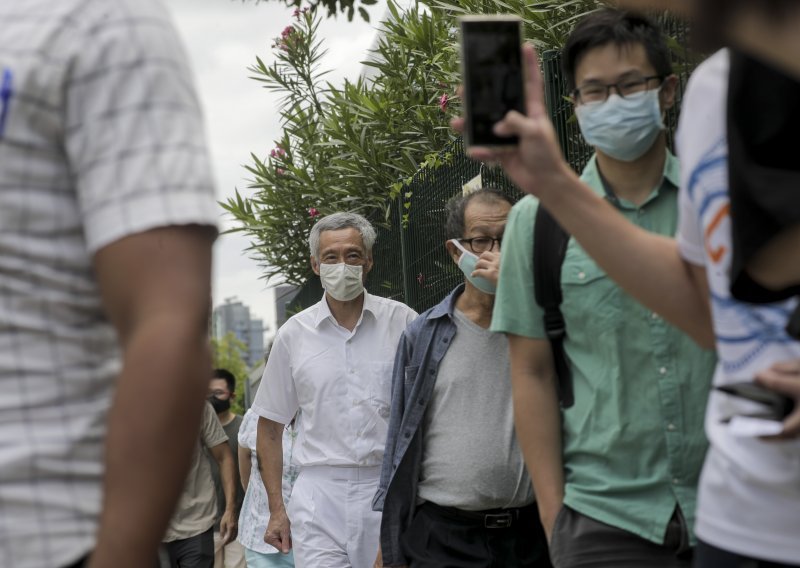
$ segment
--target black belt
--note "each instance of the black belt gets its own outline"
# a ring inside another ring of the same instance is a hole
[[[466,521],[482,526],[489,529],[502,529],[511,527],[514,523],[525,517],[532,515],[538,514],[535,503],[524,507],[517,508],[494,509],[479,511],[468,511],[456,508],[438,505],[432,502],[428,501],[419,506],[443,517],[455,520]]]

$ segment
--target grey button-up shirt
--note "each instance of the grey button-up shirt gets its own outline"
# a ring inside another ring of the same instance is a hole
[[[393,368],[391,407],[388,434],[378,490],[373,501],[373,510],[383,510],[380,541],[384,566],[396,566],[406,564],[400,549],[400,537],[413,520],[423,450],[421,425],[434,388],[438,367],[449,347],[456,332],[456,325],[452,318],[456,301],[465,286],[459,285],[441,302],[421,315],[411,323],[401,337]]]

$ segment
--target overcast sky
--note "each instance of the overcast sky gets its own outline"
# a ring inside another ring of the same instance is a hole
[[[269,65],[274,59],[270,45],[285,27],[292,23],[291,10],[276,0],[265,2],[230,0],[166,0],[189,53],[205,114],[207,135],[215,173],[218,199],[225,200],[237,187],[242,194],[249,195],[247,179],[249,175],[242,165],[249,163],[251,151],[263,158],[280,138],[276,96],[248,77],[247,67],[259,56]],[[214,306],[222,303],[225,298],[235,296],[249,306],[254,316],[264,319],[266,325],[274,328],[273,294],[268,289],[258,265],[243,250],[249,245],[245,236],[224,235],[216,242],[214,262]],[[333,70],[328,80],[338,82],[358,76],[365,55],[374,38],[375,25],[341,17],[337,20],[326,19],[320,27],[328,53],[322,66]],[[382,3],[371,8],[371,20],[378,20],[383,10]],[[229,227],[231,223],[220,207],[222,227]],[[275,334],[272,328],[266,335]]]

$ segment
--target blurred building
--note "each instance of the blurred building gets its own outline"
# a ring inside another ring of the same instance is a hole
[[[264,333],[265,329],[263,320],[251,318],[250,308],[234,298],[227,298],[224,304],[215,308],[213,312],[212,329],[215,338],[223,338],[228,332],[233,333],[236,338],[246,345],[245,359],[250,367],[256,366],[263,360],[265,352],[264,345]]]

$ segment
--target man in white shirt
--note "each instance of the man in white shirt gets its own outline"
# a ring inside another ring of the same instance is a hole
[[[156,563],[157,549],[184,483],[203,408],[210,362],[207,337],[211,250],[218,207],[215,203],[199,105],[183,48],[161,0],[30,0],[0,3],[0,319],[0,535],[0,567],[57,568],[88,565],[92,568],[146,568]]]
[[[294,546],[295,563],[302,568],[369,567],[377,555],[381,513],[371,511],[371,502],[377,487],[387,434],[390,409],[390,385],[395,352],[402,332],[418,314],[404,304],[372,295],[364,291],[364,281],[373,264],[372,251],[376,233],[367,220],[354,213],[336,213],[318,220],[309,236],[312,269],[321,279],[325,294],[321,301],[291,318],[277,333],[252,409],[259,415],[257,448],[262,478],[268,494],[270,518],[264,540],[286,554]],[[283,428],[300,410],[302,417],[293,457],[300,470],[287,511],[282,495],[282,436]]]

